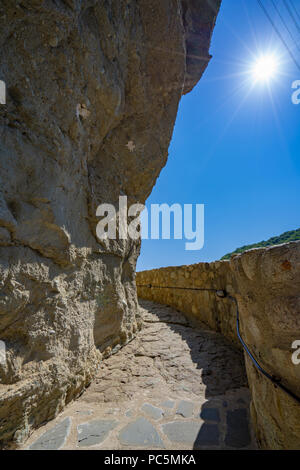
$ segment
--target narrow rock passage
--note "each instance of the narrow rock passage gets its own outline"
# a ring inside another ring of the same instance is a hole
[[[182,314],[168,307],[141,300],[144,326],[138,337],[116,354],[102,362],[95,380],[85,393],[76,401],[67,406],[57,418],[34,432],[22,449],[225,449],[256,448],[249,422],[249,394],[242,353],[234,349],[222,336],[210,331],[192,328]]]

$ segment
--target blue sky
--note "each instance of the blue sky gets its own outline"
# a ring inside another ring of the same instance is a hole
[[[143,240],[137,270],[217,260],[225,254],[243,245],[257,242],[288,230],[300,228],[300,138],[300,105],[291,104],[292,82],[300,78],[300,73],[255,0],[223,0],[213,37],[210,51],[213,57],[203,77],[191,93],[182,98],[170,147],[168,163],[162,171],[146,204],[179,203],[205,204],[205,244],[201,251],[185,251],[185,240]],[[278,62],[278,70],[272,81],[255,83],[251,71],[253,64],[259,56],[275,54]],[[293,44],[272,7],[271,0],[263,0],[300,63],[300,53]],[[288,15],[281,0],[275,0],[295,36],[300,41],[300,36]],[[299,10],[300,5],[294,1]]]

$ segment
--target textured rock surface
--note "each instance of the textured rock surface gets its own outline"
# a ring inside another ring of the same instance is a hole
[[[130,202],[144,202],[167,158],[167,153],[180,97],[194,86],[207,66],[210,39],[220,1],[168,0],[56,0],[33,0],[25,2],[4,0],[0,2],[0,77],[7,85],[7,105],[0,108],[0,337],[7,345],[7,363],[0,368],[0,441],[21,441],[33,427],[52,418],[91,381],[102,358],[126,343],[134,336],[140,325],[134,281],[136,260],[139,252],[139,243],[126,240],[98,243],[95,235],[97,206],[104,202],[117,204],[119,195],[126,194]]]
[[[30,446],[27,448],[30,450],[58,450],[63,447],[65,443],[69,433],[71,425],[71,418],[66,418],[48,431],[46,432]]]
[[[226,297],[222,297],[218,290],[225,290],[238,301],[242,336],[251,351],[264,369],[273,376],[281,379],[283,385],[300,397],[300,364],[293,363],[292,356],[295,351],[291,345],[300,339],[300,242],[294,242],[283,245],[253,250],[232,257],[230,262],[200,263],[199,265],[165,268],[137,273],[138,293],[142,298],[155,301],[176,307],[193,320],[202,321],[211,328],[219,332],[238,345],[236,330],[236,310],[234,302]],[[248,379],[252,397],[251,413],[258,441],[261,447],[269,449],[300,449],[300,405],[259,373],[246,354],[245,356]],[[234,432],[229,432],[228,441],[237,444],[240,438],[242,443],[248,440],[245,426],[239,438]],[[229,424],[236,419],[242,420],[241,414],[237,418],[234,414],[229,418]],[[193,288],[212,289],[207,291],[188,290]]]

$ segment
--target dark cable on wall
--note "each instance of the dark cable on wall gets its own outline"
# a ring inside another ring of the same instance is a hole
[[[248,347],[244,341],[241,335],[239,326],[240,326],[238,305],[237,300],[233,297],[229,296],[227,297],[235,302],[237,311],[236,322],[237,334],[240,341],[244,349],[248,356],[251,360],[255,367],[277,387],[282,390],[292,398],[300,405],[300,398],[293,392],[286,387],[281,383],[281,379],[279,379],[271,375],[263,369],[254,356],[250,351]]]

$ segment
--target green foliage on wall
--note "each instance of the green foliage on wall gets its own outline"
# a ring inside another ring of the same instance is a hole
[[[286,232],[278,236],[273,237],[269,239],[266,241],[262,241],[254,244],[248,245],[243,246],[237,249],[233,252],[225,255],[220,259],[222,260],[226,260],[230,259],[231,255],[234,254],[238,254],[250,249],[262,247],[266,247],[270,246],[277,245],[284,243],[288,243],[288,242],[300,240],[300,228],[298,229]]]

